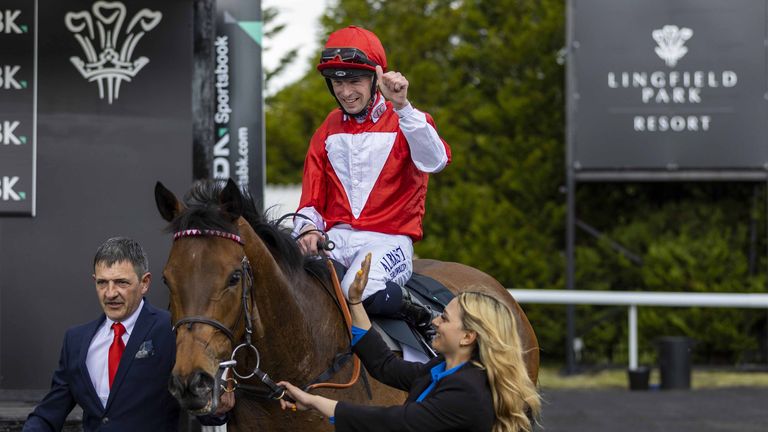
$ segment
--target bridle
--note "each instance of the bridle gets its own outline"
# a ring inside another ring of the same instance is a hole
[[[179,319],[173,326],[174,333],[181,325],[187,325],[189,329],[195,323],[206,324],[220,331],[230,340],[231,346],[235,347],[232,351],[229,360],[220,362],[215,378],[213,393],[214,406],[217,402],[221,391],[232,392],[238,387],[243,387],[233,378],[222,379],[222,375],[228,370],[232,371],[236,377],[244,380],[256,376],[271,390],[266,396],[270,399],[277,400],[285,398],[285,388],[276,384],[267,374],[259,368],[260,362],[260,353],[252,341],[252,316],[250,308],[254,279],[252,268],[246,255],[241,259],[242,281],[241,311],[234,327],[235,329],[239,324],[240,320],[244,318],[245,332],[245,341],[239,344],[235,340],[233,330],[217,320],[203,316],[190,316]],[[174,233],[174,241],[183,237],[212,236],[220,237],[235,241],[244,247],[242,239],[238,235],[220,230],[198,229],[189,229]],[[237,371],[235,357],[238,351],[244,347],[256,355],[256,364],[250,374],[242,375]]]
[[[174,333],[182,325],[192,326],[197,323],[208,325],[222,332],[234,347],[229,360],[220,362],[216,373],[210,413],[214,412],[222,391],[231,392],[237,389],[252,397],[274,400],[283,399],[294,402],[286,393],[285,388],[276,384],[267,373],[260,369],[260,354],[257,348],[252,342],[252,316],[250,308],[254,281],[253,270],[245,254],[241,260],[242,280],[241,312],[235,324],[234,329],[239,325],[240,320],[244,318],[245,332],[245,341],[239,344],[235,340],[233,330],[217,320],[203,316],[190,316],[179,319],[173,326]],[[359,359],[354,358],[353,378],[346,384],[337,384],[322,382],[329,379],[345,365],[353,356],[349,350],[335,357],[332,365],[302,389],[306,391],[318,387],[347,388],[356,382],[361,370]],[[174,233],[174,241],[184,237],[216,236],[235,241],[241,245],[245,245],[240,236],[225,231],[205,229],[188,229]],[[250,350],[256,355],[256,365],[249,375],[241,375],[237,370],[235,357],[238,351],[243,348]],[[338,280],[330,262],[328,261],[343,318],[347,319],[349,326],[349,312],[340,289]],[[239,383],[233,378],[221,378],[230,369],[236,377],[244,380],[256,376],[270,391],[258,387]],[[372,398],[370,386],[364,373],[362,377],[368,397]]]

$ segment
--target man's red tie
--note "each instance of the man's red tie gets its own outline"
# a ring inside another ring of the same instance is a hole
[[[108,360],[109,384],[111,389],[114,378],[120,362],[121,357],[125,349],[125,345],[122,339],[122,337],[126,330],[124,326],[120,323],[114,323],[112,327],[114,334],[114,339],[109,349]]]

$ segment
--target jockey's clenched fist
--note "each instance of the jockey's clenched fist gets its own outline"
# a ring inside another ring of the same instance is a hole
[[[384,97],[392,102],[395,109],[401,109],[408,104],[407,97],[408,81],[401,73],[392,71],[385,73],[383,73],[381,66],[376,66],[377,79],[379,89]]]

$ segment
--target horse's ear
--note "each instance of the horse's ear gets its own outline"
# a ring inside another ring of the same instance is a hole
[[[158,181],[155,187],[155,199],[157,207],[162,217],[169,222],[173,220],[183,210],[183,206],[172,192],[165,187],[162,183]]]
[[[233,221],[237,219],[242,215],[243,207],[243,199],[237,184],[230,178],[221,193],[219,198],[221,210],[229,216]]]

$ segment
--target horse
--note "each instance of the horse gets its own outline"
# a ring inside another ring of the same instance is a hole
[[[343,299],[335,299],[328,287],[330,272],[322,259],[303,256],[291,234],[259,211],[248,193],[230,180],[224,185],[224,181],[197,181],[182,202],[159,182],[154,189],[157,208],[175,235],[162,277],[169,290],[170,310],[176,333],[176,360],[168,387],[183,408],[196,415],[215,411],[221,389],[234,381],[232,377],[222,380],[222,371],[236,361],[237,387],[250,390],[238,390],[228,426],[229,431],[255,430],[278,431],[331,431],[334,427],[318,413],[311,411],[282,411],[276,399],[283,396],[274,382],[284,380],[302,386],[323,375],[322,379],[336,383],[345,382],[353,376],[353,366],[348,362],[341,367],[336,360],[340,353],[349,352],[350,337],[339,307]],[[484,291],[503,299],[515,316],[525,351],[524,356],[529,377],[536,383],[539,364],[539,348],[535,334],[525,314],[505,288],[491,276],[463,264],[420,259],[414,261],[414,270],[442,282],[455,294],[467,290]],[[313,391],[329,398],[368,405],[398,405],[405,400],[405,393],[369,379],[361,379],[346,389],[327,388]],[[335,367],[340,369],[328,379]]]

